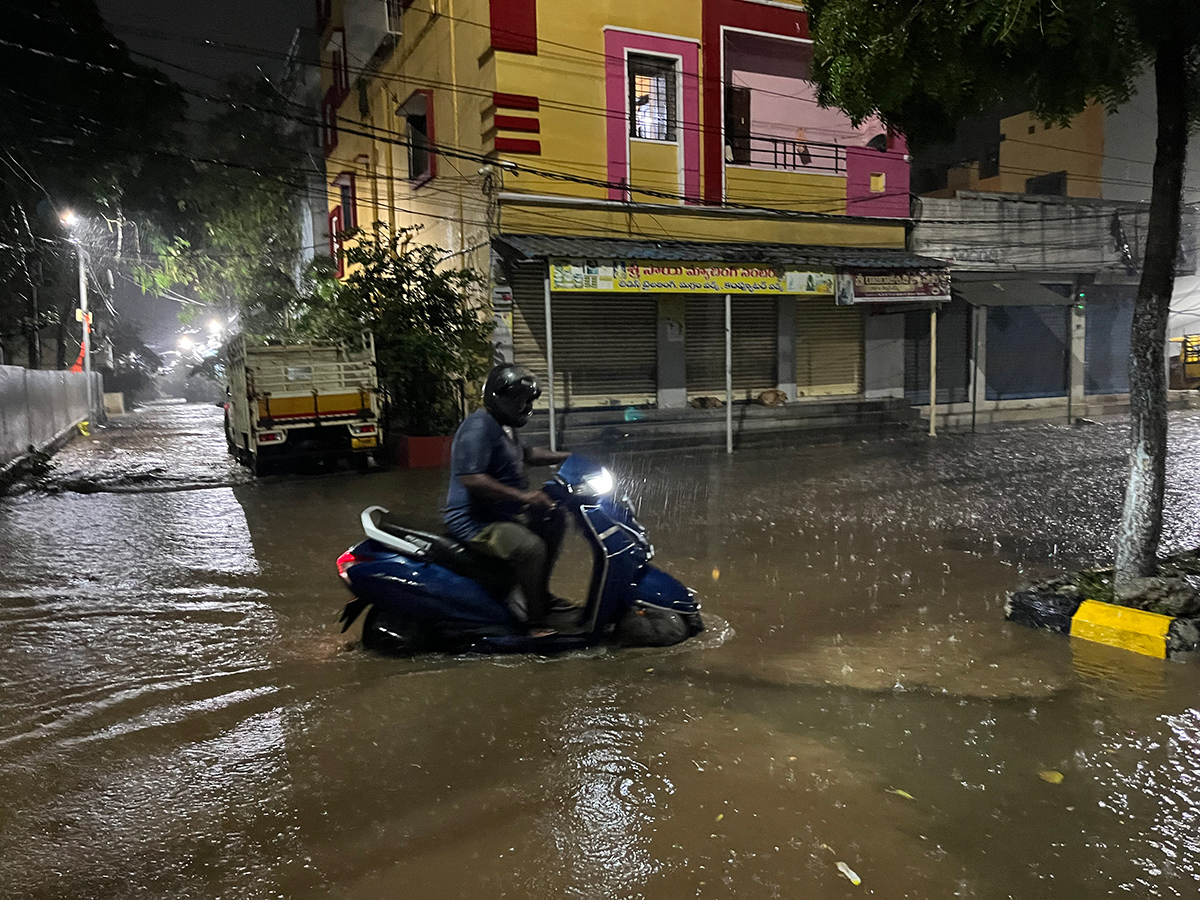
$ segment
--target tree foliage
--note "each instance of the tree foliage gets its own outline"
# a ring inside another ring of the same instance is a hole
[[[308,164],[300,134],[287,127],[288,101],[279,86],[262,77],[235,80],[227,85],[224,106],[196,126],[196,155],[176,191],[174,210],[151,235],[152,252],[143,259],[137,275],[146,289],[181,291],[205,307],[226,315],[240,315],[242,330],[266,334],[286,334],[291,306],[296,302],[301,251],[297,197],[306,190],[304,170]]]
[[[1093,100],[1112,110],[1131,97],[1137,77],[1152,65],[1160,43],[1178,39],[1195,47],[1199,25],[1191,0],[975,0],[937,3],[908,0],[812,0],[807,4],[815,40],[814,71],[820,102],[842,108],[857,121],[876,114],[920,145],[949,139],[960,120],[1012,99],[1028,100],[1031,110],[1048,122],[1065,124]],[[1200,92],[1200,71],[1193,52],[1190,73],[1192,97]],[[1188,111],[1195,123],[1200,110]]]
[[[345,258],[348,276],[340,283],[329,270],[316,273],[297,322],[300,332],[313,337],[351,339],[367,329],[374,334],[381,379],[388,391],[394,423],[407,434],[430,435],[451,433],[459,421],[464,386],[482,379],[490,362],[492,322],[484,316],[482,301],[483,278],[474,270],[443,267],[444,252],[431,245],[414,241],[419,228],[392,230],[378,222],[370,232],[360,231],[347,235]]]

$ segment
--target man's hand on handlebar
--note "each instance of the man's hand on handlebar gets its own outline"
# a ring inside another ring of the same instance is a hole
[[[553,510],[557,504],[543,491],[539,490],[525,493],[522,498],[522,502],[528,505],[532,510]]]
[[[566,460],[571,454],[567,452],[562,452],[550,451],[549,449],[537,447],[527,447],[525,450],[525,460],[528,465],[539,466],[547,466],[560,464]]]

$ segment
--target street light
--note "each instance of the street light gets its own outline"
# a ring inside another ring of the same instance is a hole
[[[80,318],[83,325],[83,334],[82,345],[84,370],[86,378],[88,416],[92,415],[94,410],[93,387],[91,363],[90,345],[91,318],[88,308],[86,265],[86,254],[82,243],[77,236],[72,236],[71,240],[77,247],[80,308]],[[60,219],[68,229],[72,229],[81,222],[79,216],[70,209],[61,214]]]

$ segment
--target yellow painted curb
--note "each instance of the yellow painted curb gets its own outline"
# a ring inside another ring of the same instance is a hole
[[[1162,659],[1167,657],[1167,638],[1173,617],[1086,599],[1072,617],[1070,634],[1075,637]]]

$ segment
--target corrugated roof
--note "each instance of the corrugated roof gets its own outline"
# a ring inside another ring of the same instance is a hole
[[[993,281],[955,281],[952,285],[952,292],[974,306],[1068,306],[1074,303],[1073,298],[1063,296],[1034,281],[1015,279],[1000,279]]]
[[[874,249],[765,243],[647,240],[547,235],[519,235],[505,234],[492,239],[501,253],[508,252],[525,259],[568,258],[619,259],[694,262],[757,263],[785,266],[874,270],[887,269],[947,269],[948,262],[897,249]]]

